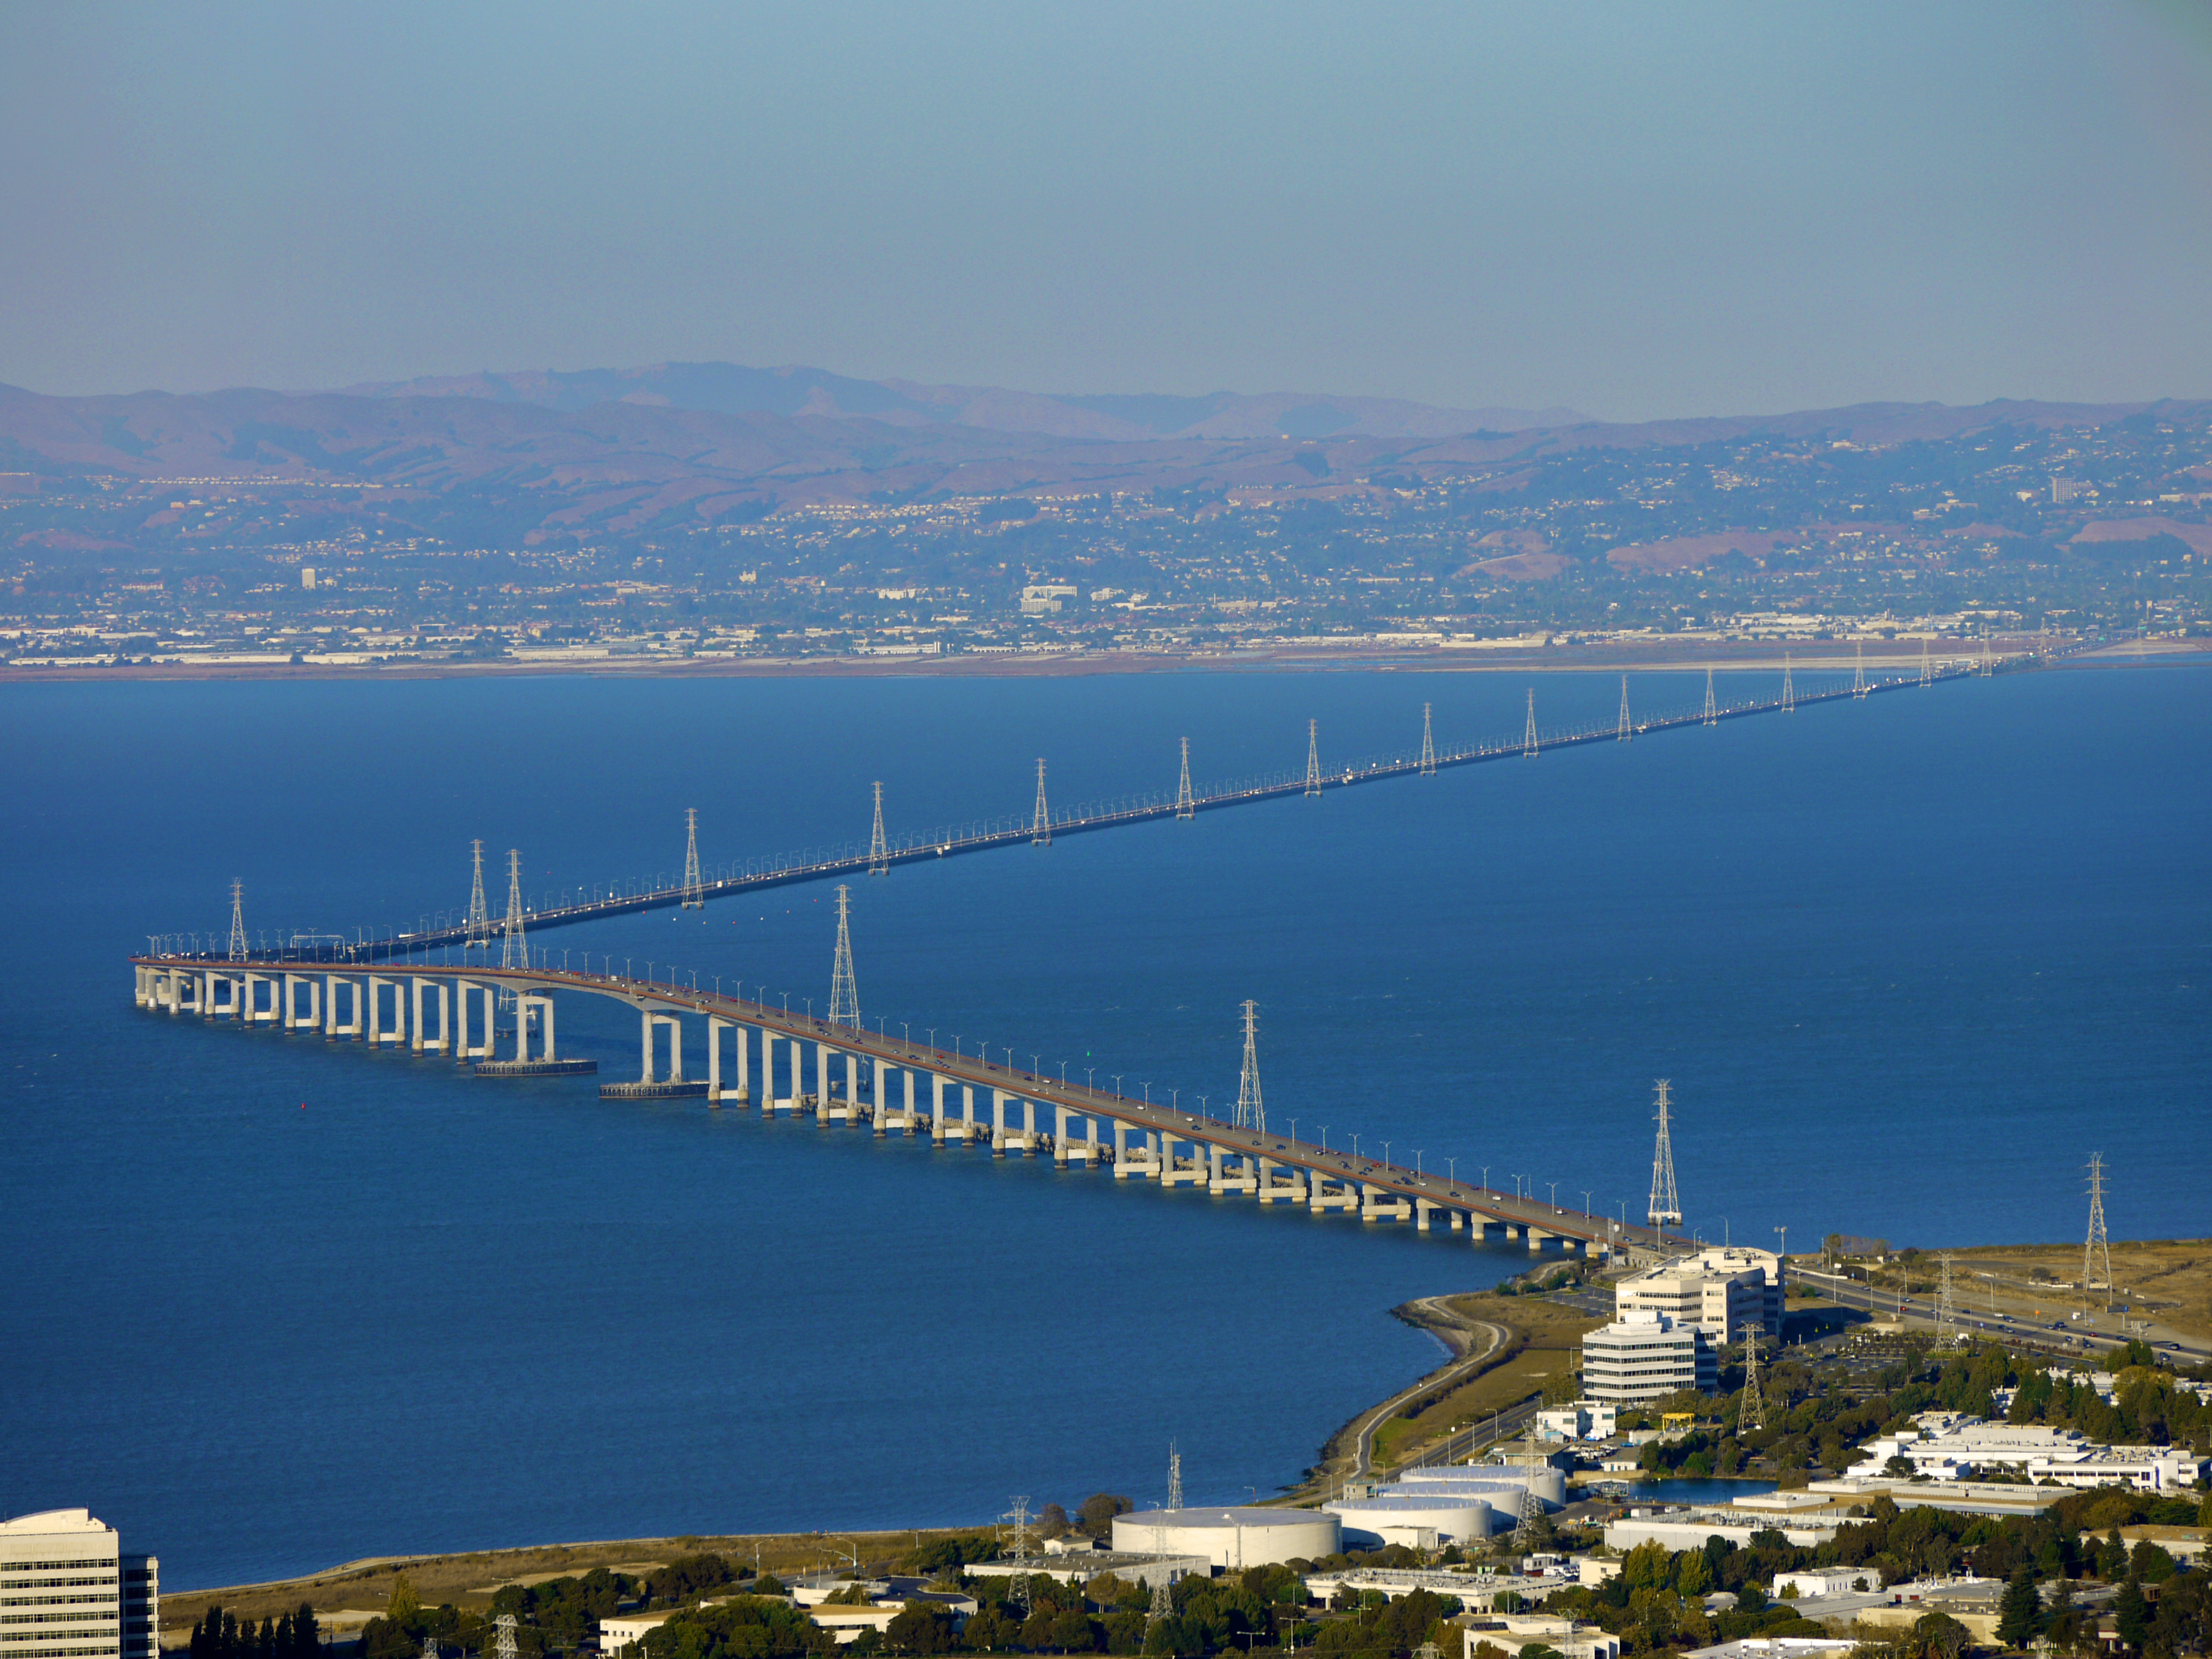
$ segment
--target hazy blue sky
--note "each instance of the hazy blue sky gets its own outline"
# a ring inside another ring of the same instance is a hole
[[[1569,404],[1610,417],[1768,410],[1871,399],[2126,398],[2212,393],[2212,5],[1997,3],[1439,6],[919,4],[900,7],[40,4],[9,0],[0,25],[0,380],[53,392],[319,385],[430,373],[710,358],[1057,391],[1328,390],[1466,405]]]

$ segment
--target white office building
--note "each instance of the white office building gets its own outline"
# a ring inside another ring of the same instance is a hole
[[[158,1562],[155,1557],[123,1553],[118,1532],[80,1508],[45,1511],[0,1521],[0,1659],[159,1659]]]
[[[2118,1484],[2150,1492],[2175,1492],[2194,1487],[2208,1466],[2186,1446],[2103,1445],[2090,1442],[2077,1430],[2036,1425],[1993,1424],[1970,1414],[1933,1411],[1917,1415],[1912,1427],[1873,1439],[1863,1447],[1863,1461],[1848,1473],[1861,1479],[1890,1474],[1893,1459],[1911,1466],[1904,1475],[1955,1482],[1999,1471],[2015,1472],[2039,1484],[2048,1482],[2081,1489]]]
[[[1717,1357],[1714,1345],[1701,1324],[1680,1322],[1658,1311],[1623,1313],[1613,1323],[1585,1334],[1583,1347],[1583,1393],[1589,1400],[1621,1404],[1642,1403],[1684,1390],[1713,1393],[1717,1382]]]
[[[1620,1279],[1616,1288],[1616,1313],[1658,1312],[1678,1322],[1701,1326],[1717,1345],[1741,1340],[1747,1331],[1758,1330],[1778,1340],[1781,1332],[1784,1286],[1781,1258],[1774,1253],[1742,1247],[1717,1247],[1674,1259]]]
[[[1542,1410],[1536,1414],[1534,1437],[1546,1442],[1612,1439],[1617,1432],[1617,1406],[1612,1402],[1583,1399],[1559,1407]]]

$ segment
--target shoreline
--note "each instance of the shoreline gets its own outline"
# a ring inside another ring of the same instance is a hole
[[[654,659],[599,658],[464,662],[403,660],[372,663],[169,662],[143,665],[82,664],[0,665],[0,683],[85,682],[410,680],[585,677],[634,679],[990,678],[1080,678],[1158,673],[1320,672],[1511,673],[1616,672],[1692,672],[1702,668],[1780,672],[1785,665],[1802,672],[1851,672],[1859,659],[1831,640],[1809,642],[1807,654],[1778,649],[1775,642],[1697,641],[1675,648],[1658,645],[1547,647],[1509,650],[1376,646],[1221,651],[981,653],[928,658],[858,656]],[[2113,666],[2146,662],[2212,662],[2212,639],[2115,642],[2066,659],[2064,665]],[[1907,647],[1869,653],[1864,664],[1877,672],[1917,672],[1921,653]],[[1974,639],[1931,637],[1928,643],[1955,653],[1975,646]]]

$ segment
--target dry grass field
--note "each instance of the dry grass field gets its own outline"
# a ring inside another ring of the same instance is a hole
[[[2212,1338],[2212,1240],[2114,1242],[2110,1248],[2116,1300],[2129,1303],[2136,1313],[2185,1336]],[[2076,1287],[2082,1278],[2082,1248],[2078,1244],[1984,1247],[1954,1251],[1954,1272],[1996,1273],[1999,1297],[2008,1305],[2030,1301],[2068,1312],[2105,1299],[2101,1292],[2087,1299]]]

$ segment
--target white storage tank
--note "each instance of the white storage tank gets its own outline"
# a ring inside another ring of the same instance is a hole
[[[1386,1491],[1367,1498],[1335,1500],[1323,1506],[1339,1517],[1346,1543],[1373,1547],[1396,1543],[1420,1548],[1480,1542],[1492,1535],[1493,1510],[1491,1503],[1480,1497],[1438,1492],[1402,1492]]]
[[[1532,1469],[1501,1465],[1466,1465],[1408,1470],[1384,1490],[1395,1492],[1445,1492],[1486,1498],[1497,1510],[1511,1512],[1517,1510],[1517,1495],[1523,1488],[1533,1492],[1547,1511],[1562,1508],[1566,1501],[1566,1477],[1565,1472],[1546,1465]]]
[[[1341,1547],[1341,1527],[1337,1516],[1325,1511],[1249,1507],[1212,1509],[1154,1510],[1119,1516],[1113,1521],[1113,1547],[1116,1552],[1206,1557],[1218,1567],[1232,1571],[1301,1559],[1311,1560],[1338,1553]]]

